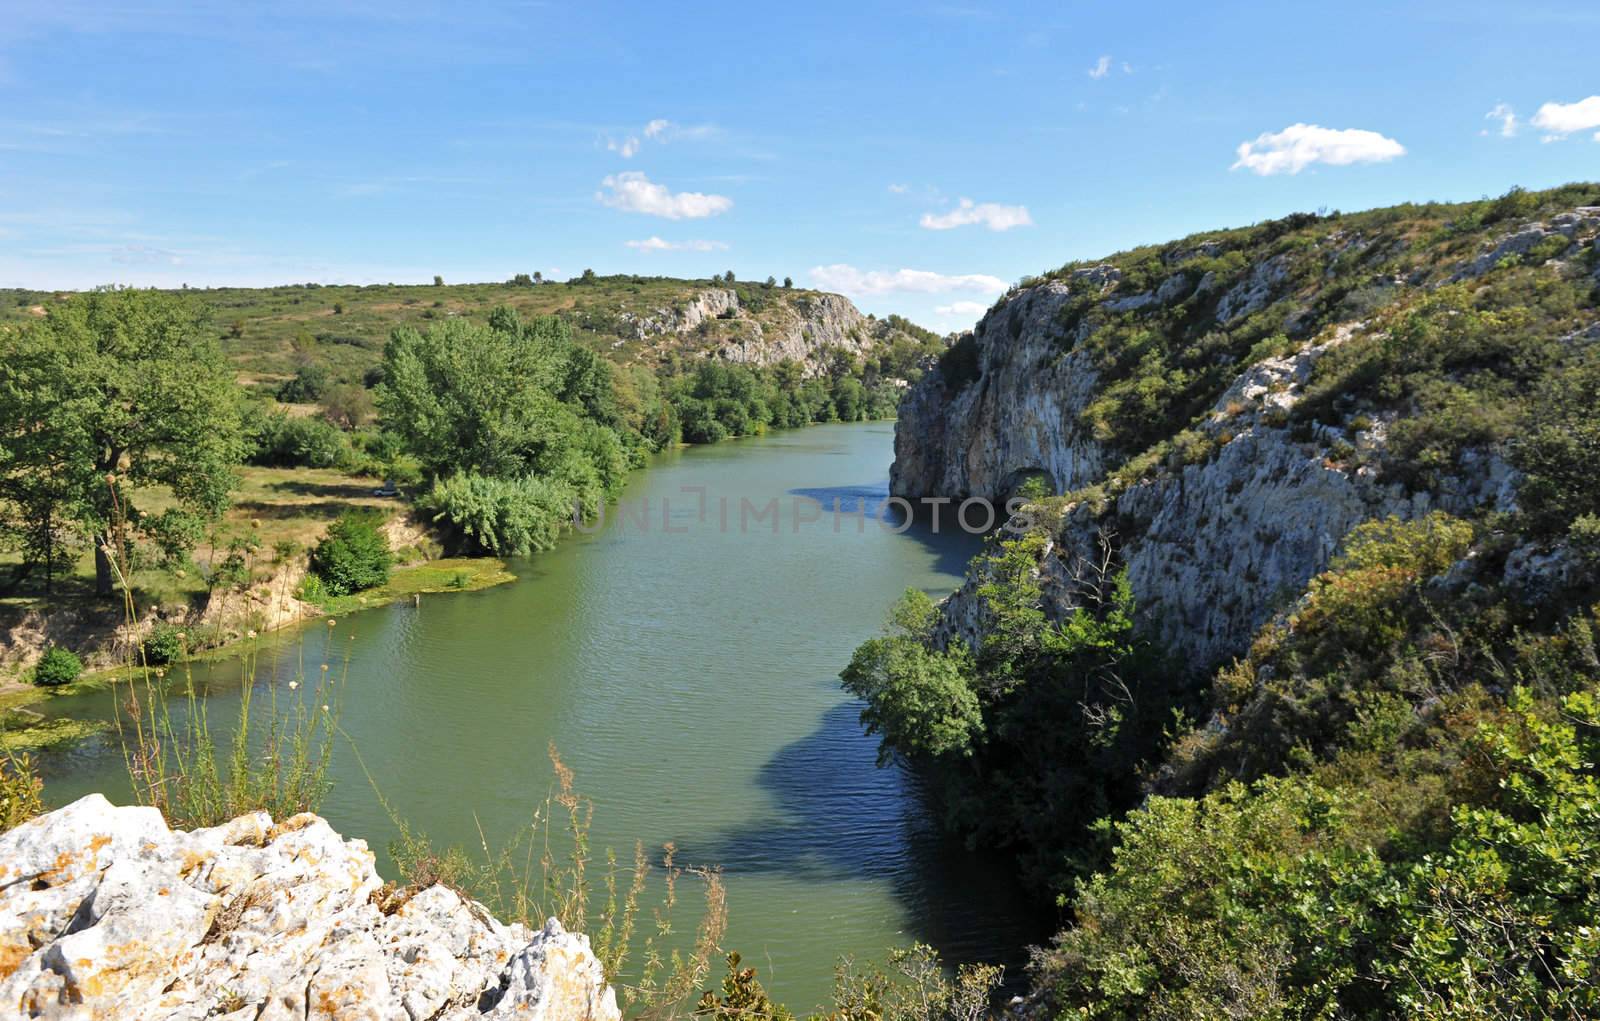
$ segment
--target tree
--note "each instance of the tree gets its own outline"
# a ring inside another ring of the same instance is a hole
[[[373,403],[370,393],[358,384],[340,383],[326,389],[321,400],[324,419],[341,429],[352,430],[359,428],[372,415]]]
[[[35,534],[51,535],[54,521],[72,521],[95,541],[96,592],[109,596],[115,583],[108,549],[123,549],[131,527],[152,536],[168,555],[176,555],[201,524],[225,509],[243,451],[238,386],[216,340],[188,300],[155,291],[101,290],[52,307],[44,319],[0,339],[0,467],[5,495]],[[158,516],[144,516],[133,502],[135,490],[168,489],[175,504]]]
[[[421,333],[410,327],[397,328],[384,350],[384,380],[374,392],[384,426],[398,435],[428,474],[436,478],[462,471],[493,477],[514,477],[551,468],[577,429],[577,415],[557,397],[568,383],[569,355],[573,347],[567,326],[555,317],[538,317],[525,325],[509,307],[494,309],[486,325],[455,318]]]
[[[783,280],[782,286],[786,289],[791,289],[793,285],[792,277],[786,276]]]
[[[866,703],[859,717],[869,734],[880,734],[879,764],[884,764],[895,752],[914,758],[953,754],[970,755],[972,741],[984,728],[979,700],[971,685],[972,661],[959,641],[947,653],[930,649],[928,642],[937,611],[931,599],[918,589],[909,589],[890,614],[890,633],[859,646],[841,677],[845,689]]]
[[[381,518],[376,513],[350,512],[336,520],[311,554],[310,565],[332,595],[345,595],[384,584],[388,579],[393,562],[393,557],[387,538],[379,527]]]
[[[770,275],[764,282],[762,286],[766,289],[771,289],[776,286],[776,278]]]
[[[730,284],[734,283],[736,279],[733,271],[729,270],[724,275],[724,280]]]
[[[442,275],[434,275],[433,280],[433,286],[444,286],[444,280]]]
[[[73,463],[69,451],[55,448],[53,434],[44,430],[27,430],[9,435],[0,451],[0,541],[22,555],[13,577],[13,584],[24,580],[38,565],[44,567],[44,592],[52,593],[57,565],[70,562],[85,536],[80,522],[87,517],[82,495],[90,491],[84,477],[92,478],[92,469],[85,463]],[[3,406],[8,413],[19,406],[6,399]],[[43,408],[31,414],[49,414]]]

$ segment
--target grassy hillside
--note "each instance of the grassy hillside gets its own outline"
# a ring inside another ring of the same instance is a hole
[[[292,376],[308,359],[327,367],[336,381],[358,383],[380,360],[384,342],[397,326],[421,328],[455,316],[484,317],[494,306],[508,305],[525,318],[555,314],[571,325],[578,340],[620,363],[643,363],[654,367],[675,356],[687,359],[749,335],[751,323],[770,326],[786,315],[801,312],[823,292],[758,283],[618,275],[575,278],[569,282],[338,286],[307,284],[260,288],[204,288],[189,292],[211,310],[212,326],[246,382],[273,384]],[[736,318],[712,319],[690,334],[640,338],[628,315],[648,317],[662,310],[681,310],[703,292],[713,289],[734,291],[743,313]],[[68,299],[69,293],[0,288],[0,325],[37,319],[53,304]],[[925,346],[935,337],[896,316],[881,331],[887,345]]]

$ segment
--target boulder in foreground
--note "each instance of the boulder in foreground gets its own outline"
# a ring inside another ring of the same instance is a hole
[[[288,1019],[618,1021],[621,1012],[585,937],[567,932],[552,918],[540,932],[496,921],[483,906],[439,885],[407,895],[387,889],[363,840],[345,840],[319,817],[305,813],[276,824],[264,813],[245,815],[217,828],[171,831],[153,808],[115,807],[97,793],[0,835],[0,1017],[194,1021],[203,1018],[261,1021]]]

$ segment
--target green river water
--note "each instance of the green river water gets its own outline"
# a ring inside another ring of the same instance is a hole
[[[934,944],[952,960],[1003,960],[1015,966],[1021,945],[1041,938],[1041,918],[1015,886],[1005,861],[964,850],[933,827],[914,778],[897,767],[875,768],[875,739],[866,737],[836,677],[857,644],[877,632],[887,609],[908,585],[941,595],[952,589],[981,541],[950,527],[937,536],[918,526],[897,535],[870,517],[794,523],[796,493],[877,515],[892,458],[892,424],[822,426],[665,454],[633,478],[622,504],[649,507],[645,526],[612,512],[604,528],[513,566],[519,581],[483,592],[436,595],[310,627],[260,655],[254,685],[282,684],[301,667],[349,658],[340,719],[384,794],[406,820],[438,843],[477,848],[479,824],[493,843],[517,833],[551,788],[546,746],[553,739],[595,808],[592,842],[630,857],[636,839],[653,848],[673,840],[681,863],[723,867],[731,921],[725,946],[741,951],[776,997],[802,1011],[824,1000],[839,956],[874,957],[914,939]],[[392,877],[385,851],[396,830],[347,746],[335,753],[333,792],[321,811],[345,836],[366,838]],[[121,752],[111,740],[92,740],[44,759],[48,796],[57,804],[94,789],[127,799]],[[196,667],[213,722],[234,719],[241,687],[239,661]],[[58,701],[56,711],[107,716],[108,697]],[[742,498],[758,509],[777,497],[781,520],[740,520]],[[672,532],[663,530],[663,499],[669,502]],[[693,926],[691,896],[678,924]]]

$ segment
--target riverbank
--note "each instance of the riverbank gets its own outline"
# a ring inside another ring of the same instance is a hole
[[[110,722],[55,716],[38,710],[53,699],[97,694],[130,677],[138,645],[126,637],[130,631],[141,636],[157,618],[208,629],[206,642],[185,659],[192,664],[240,658],[271,636],[321,617],[342,615],[427,595],[476,591],[516,580],[505,560],[492,557],[441,557],[439,544],[390,496],[377,496],[378,479],[327,469],[241,468],[241,486],[219,532],[249,535],[254,547],[277,550],[277,561],[253,570],[253,583],[236,592],[208,594],[201,574],[143,569],[134,572],[134,603],[142,610],[140,623],[130,630],[122,605],[98,605],[91,593],[92,558],[85,555],[61,584],[64,593],[50,598],[0,600],[0,752],[38,750],[66,745],[108,729]],[[297,598],[305,570],[305,550],[315,543],[330,521],[351,510],[378,510],[390,515],[384,531],[402,561],[384,586],[306,604]],[[31,665],[53,643],[77,652],[89,668],[77,681],[53,687],[34,686],[29,679]],[[815,423],[797,430],[771,430],[721,441],[726,444],[820,427]],[[671,457],[701,445],[679,443],[667,454]],[[222,543],[212,540],[213,557]],[[892,417],[874,424],[892,425]]]
[[[316,611],[280,621],[278,626],[264,630],[246,629],[218,645],[197,650],[175,667],[209,664],[241,658],[269,642],[285,640],[290,634],[314,621],[397,603],[415,601],[425,595],[472,592],[516,581],[505,560],[488,557],[434,559],[396,568],[385,585],[349,595],[329,598],[310,606]],[[109,729],[110,721],[41,712],[56,700],[74,701],[110,691],[117,682],[133,680],[139,669],[126,662],[88,671],[71,683],[55,686],[36,686],[28,681],[26,671],[0,680],[0,753],[39,750],[64,746]],[[107,630],[110,638],[117,628]]]

